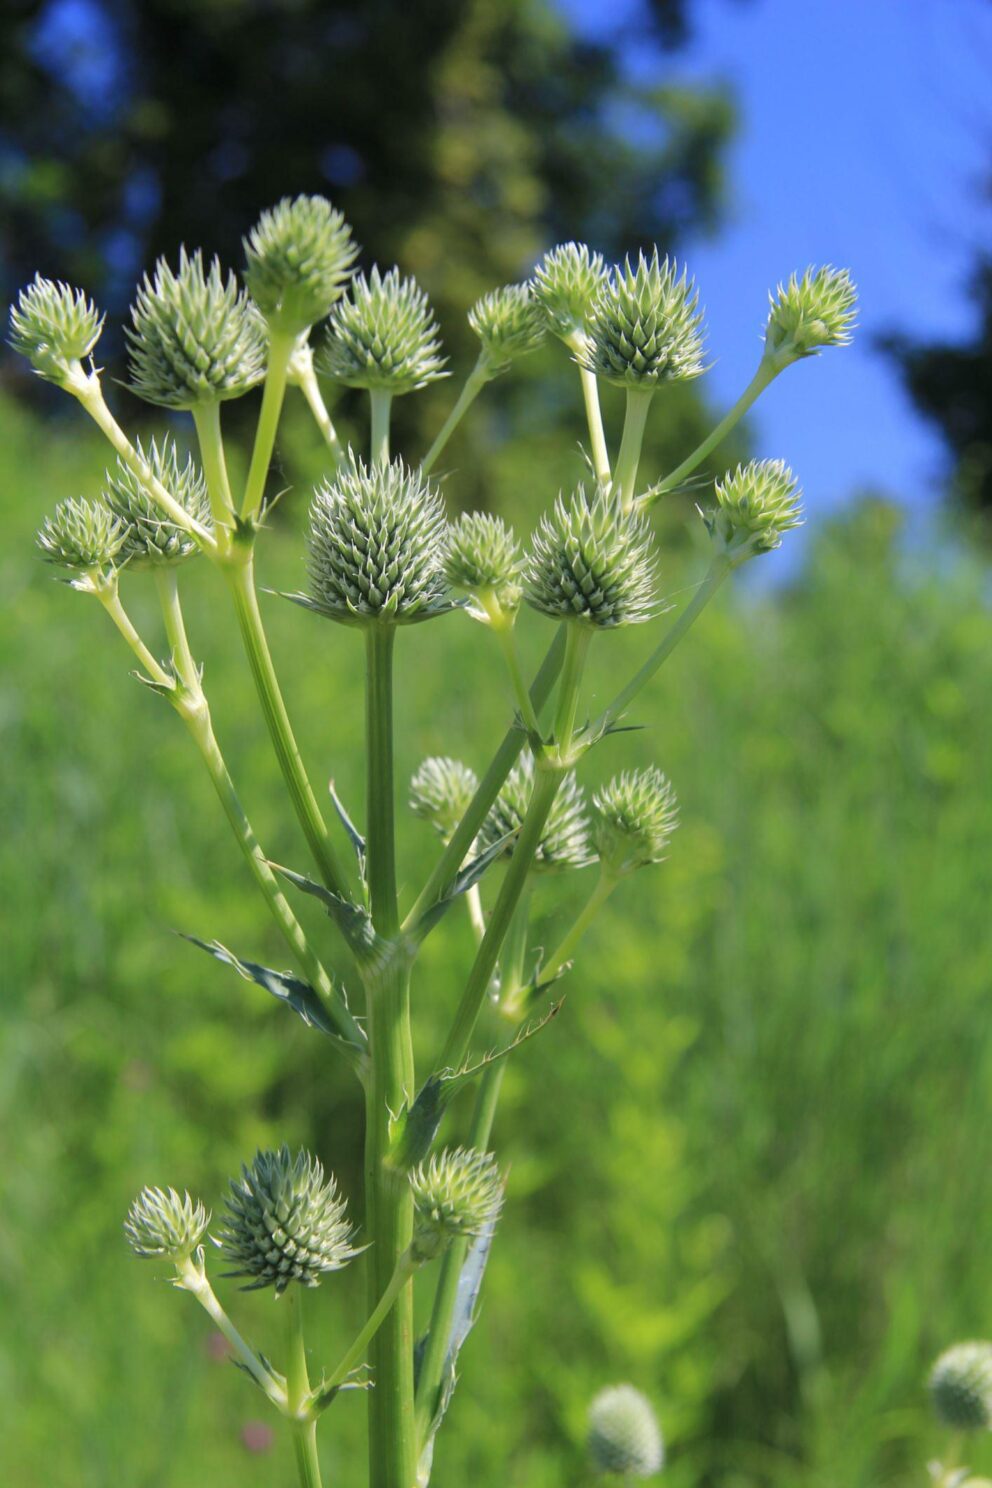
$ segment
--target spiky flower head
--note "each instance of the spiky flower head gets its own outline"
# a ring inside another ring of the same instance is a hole
[[[593,860],[584,795],[573,770],[564,775],[547,820],[534,860],[533,869],[547,871],[585,867]],[[532,754],[525,750],[504,783],[479,832],[478,846],[484,852],[506,838],[505,855],[511,856],[533,793],[535,768]]]
[[[30,361],[36,373],[44,379],[61,385],[78,372],[78,364],[93,351],[102,331],[104,318],[84,292],[65,283],[52,281],[37,274],[32,283],[20,292],[17,303],[10,311],[9,340],[12,347]]]
[[[628,1383],[603,1389],[594,1399],[589,1407],[587,1446],[591,1465],[596,1473],[645,1478],[656,1475],[663,1467],[664,1451],[662,1436],[654,1411],[645,1396]]]
[[[787,283],[779,285],[775,293],[769,295],[770,309],[765,334],[765,356],[780,366],[817,353],[825,346],[844,346],[850,343],[857,310],[857,291],[848,271],[826,266],[815,268],[809,266],[801,277],[793,274]]]
[[[478,779],[474,771],[462,762],[450,757],[431,756],[421,763],[411,780],[409,804],[414,815],[429,822],[445,842],[449,840],[463,816],[477,789]]]
[[[234,1268],[227,1275],[250,1278],[245,1291],[274,1286],[278,1295],[294,1280],[309,1288],[317,1286],[323,1274],[342,1269],[359,1252],[350,1244],[354,1233],[346,1215],[346,1200],[339,1196],[333,1175],[325,1181],[324,1168],[318,1159],[301,1148],[294,1159],[285,1145],[277,1151],[258,1151],[250,1167],[244,1164],[240,1178],[231,1180],[224,1225],[219,1238]]]
[[[653,536],[644,517],[624,511],[619,497],[598,488],[590,498],[581,486],[567,502],[560,494],[552,511],[542,516],[523,566],[524,595],[533,607],[552,618],[572,620],[603,629],[647,621],[658,612],[655,595],[656,561]]]
[[[216,256],[206,270],[200,249],[192,254],[181,248],[177,273],[161,257],[152,277],[145,275],[132,308],[132,326],[125,329],[130,351],[131,387],[144,400],[167,409],[188,409],[241,396],[262,379],[265,368],[265,330],[257,309],[239,287],[233,272],[225,276]]]
[[[201,1201],[193,1200],[187,1191],[182,1196],[174,1189],[144,1187],[132,1204],[124,1224],[125,1237],[134,1254],[141,1259],[164,1259],[180,1264],[187,1261],[202,1241],[209,1222],[209,1215]]]
[[[660,259],[656,247],[649,259],[641,252],[635,267],[629,259],[612,269],[593,306],[587,346],[580,356],[584,366],[618,386],[650,390],[667,381],[691,379],[703,373],[702,313],[698,310],[698,291],[673,258]]]
[[[933,1368],[929,1380],[929,1392],[934,1411],[941,1424],[955,1431],[967,1432],[992,1429],[992,1343],[984,1341],[972,1341],[956,1344],[940,1355]]]
[[[504,371],[515,358],[537,350],[546,338],[547,324],[541,306],[535,301],[527,284],[519,284],[502,287],[487,293],[474,304],[468,314],[469,324],[480,340],[489,369],[494,373]]]
[[[108,471],[104,496],[107,505],[120,522],[124,535],[119,561],[135,566],[178,563],[198,552],[197,544],[189,534],[163,513],[148,484],[124,460],[119,460],[114,471]],[[190,456],[182,463],[173,439],[165,438],[160,446],[153,440],[147,447],[137,444],[137,455],[156,481],[166,489],[192,518],[203,526],[209,527],[211,522],[209,498],[203,476]]]
[[[750,461],[714,484],[718,505],[716,511],[706,518],[710,531],[722,541],[730,552],[745,556],[770,551],[780,546],[783,533],[802,525],[801,491],[792,470],[781,460]]]
[[[368,465],[352,455],[339,469],[332,482],[316,489],[310,512],[308,563],[311,607],[335,619],[353,623],[371,622],[410,623],[425,620],[449,609],[442,566],[445,521],[442,503],[434,487],[415,469],[398,460]]]
[[[349,386],[387,391],[395,395],[408,394],[446,375],[438,335],[440,331],[425,293],[412,278],[401,278],[397,267],[383,275],[374,266],[368,279],[363,273],[353,280],[350,294],[333,308],[318,366],[326,375]]]
[[[572,347],[585,336],[597,298],[608,277],[608,270],[602,255],[591,250],[584,244],[569,242],[554,248],[545,255],[535,269],[531,284],[532,295],[540,305],[553,333]]]
[[[485,513],[472,512],[463,514],[447,529],[444,559],[444,570],[447,581],[453,588],[466,590],[481,606],[481,612],[474,611],[479,618],[493,619],[493,608],[504,615],[512,615],[519,606],[521,590],[519,580],[520,561],[518,545],[513,531],[500,517]]]
[[[274,207],[263,212],[243,243],[246,257],[245,280],[249,293],[270,326],[284,334],[297,335],[328,314],[351,276],[358,250],[343,214],[322,197],[301,195],[295,198],[285,197]]]
[[[661,860],[671,836],[678,824],[677,801],[673,787],[661,771],[654,766],[616,776],[593,796],[593,840],[603,866],[618,877]]]
[[[45,560],[61,568],[80,573],[103,572],[113,567],[125,539],[125,529],[105,502],[68,498],[58,504],[37,533],[36,542]]]
[[[493,1154],[470,1149],[445,1149],[419,1165],[410,1175],[415,1211],[412,1253],[418,1262],[429,1261],[442,1252],[456,1238],[477,1238],[498,1217],[503,1201],[503,1181]]]

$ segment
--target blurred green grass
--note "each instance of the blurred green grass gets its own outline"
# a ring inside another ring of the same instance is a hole
[[[496,1140],[511,1169],[510,1202],[435,1469],[438,1488],[475,1479],[550,1488],[580,1481],[583,1409],[600,1384],[628,1377],[656,1401],[670,1442],[672,1483],[820,1488],[919,1481],[941,1441],[928,1420],[921,1384],[931,1355],[957,1337],[992,1332],[987,1237],[992,1229],[991,915],[992,618],[983,566],[959,553],[904,558],[888,507],[867,501],[821,531],[786,591],[724,595],[652,687],[637,712],[645,730],[606,741],[588,777],[656,758],[677,783],[684,817],[666,866],[638,877],[590,934],[561,1017],[510,1066]],[[5,1144],[0,1209],[2,1481],[9,1484],[280,1485],[290,1481],[285,1449],[250,1453],[241,1434],[264,1405],[238,1373],[212,1359],[203,1318],[125,1253],[120,1218],[142,1182],[186,1185],[216,1204],[226,1176],[263,1141],[310,1142],[356,1196],[361,1115],[355,1091],[307,1029],[170,933],[179,928],[285,965],[177,719],[128,677],[129,659],[98,607],[56,586],[32,552],[32,531],[57,498],[94,488],[106,456],[74,426],[46,429],[4,403],[0,452],[3,522],[1,881],[4,909],[0,1108]],[[402,780],[427,752],[457,752],[479,767],[508,713],[487,635],[456,617],[401,638],[398,756]],[[361,660],[355,636],[269,598],[265,614],[305,756],[317,781],[329,774],[360,815]],[[203,568],[189,573],[189,622],[230,764],[269,855],[303,868],[224,603]],[[466,926],[452,921],[427,943],[418,975],[418,1037],[426,1060],[471,952]],[[329,1482],[361,1482],[362,1409],[353,1395],[336,1403],[322,1434]],[[311,1304],[314,1351],[329,1362],[357,1320],[355,1288],[337,1278]],[[301,501],[290,502],[264,547],[261,581],[275,590],[299,586]],[[402,880],[413,891],[435,847],[422,823],[401,824]],[[272,1298],[239,1297],[227,1295],[263,1347],[279,1348]],[[637,634],[600,646],[592,671],[598,695],[645,643]],[[522,524],[554,485],[512,469],[501,479]],[[585,886],[542,884],[538,904],[545,940]],[[685,552],[664,573],[673,594],[699,577],[700,556]],[[134,579],[125,597],[161,651],[151,601]],[[530,618],[527,645],[539,649],[546,631]],[[299,908],[333,955],[324,922]]]

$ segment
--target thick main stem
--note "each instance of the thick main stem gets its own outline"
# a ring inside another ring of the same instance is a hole
[[[301,1488],[321,1488],[322,1483],[316,1444],[316,1421],[307,1416],[307,1403],[310,1391],[302,1317],[302,1286],[290,1283],[284,1303],[287,1309],[287,1399],[296,1461]]]
[[[366,634],[366,805],[367,867],[373,927],[392,950],[366,974],[367,1016],[372,1072],[367,1089],[365,1171],[367,1229],[370,1240],[367,1269],[369,1311],[374,1313],[412,1239],[413,1204],[408,1181],[390,1166],[391,1118],[412,1099],[415,1086],[409,1000],[409,961],[400,948],[395,859],[392,671],[395,630],[389,626],[369,625]],[[416,1441],[413,1381],[413,1286],[406,1280],[370,1346],[373,1387],[369,1397],[369,1438],[370,1488],[413,1488],[416,1474]]]

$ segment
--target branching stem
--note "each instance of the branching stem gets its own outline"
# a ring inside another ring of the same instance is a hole
[[[750,408],[764,390],[768,387],[780,370],[767,360],[763,360],[744,392],[724,417],[688,457],[658,484],[651,489],[648,503],[652,504],[663,495],[677,488],[682,481],[694,471],[719,444]]]
[[[479,354],[476,363],[466,380],[456,402],[435,439],[422,463],[421,470],[426,475],[431,470],[467,411],[494,374],[484,351]]]
[[[255,518],[259,514],[263,498],[286,388],[289,362],[293,352],[295,338],[269,330],[268,359],[261,406],[250,465],[241,510],[242,518]]]

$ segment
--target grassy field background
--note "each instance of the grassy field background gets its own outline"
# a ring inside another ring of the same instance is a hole
[[[814,533],[801,568],[782,590],[725,594],[642,699],[642,732],[607,741],[590,762],[589,780],[656,758],[677,784],[684,818],[667,864],[636,879],[591,932],[556,1025],[515,1056],[497,1126],[497,1146],[511,1166],[510,1199],[458,1393],[438,1449],[435,1483],[561,1488],[583,1482],[581,1439],[586,1401],[601,1384],[629,1378],[656,1402],[669,1444],[672,1488],[718,1482],[725,1488],[836,1488],[926,1481],[925,1461],[942,1447],[921,1388],[931,1356],[955,1338],[992,1333],[992,913],[992,629],[986,568],[948,543],[905,545],[890,507],[868,500]],[[217,1205],[227,1176],[261,1143],[308,1142],[356,1196],[360,1111],[355,1090],[308,1029],[171,932],[217,937],[244,955],[286,964],[178,719],[128,677],[129,658],[96,604],[57,586],[33,552],[33,530],[58,498],[94,488],[106,456],[73,425],[53,430],[0,406],[2,545],[2,894],[0,1336],[0,1476],[6,1485],[277,1488],[292,1479],[284,1444],[252,1449],[262,1398],[211,1350],[205,1318],[127,1254],[119,1226],[132,1195],[145,1181],[189,1187]],[[460,753],[478,768],[508,714],[488,636],[457,616],[401,637],[398,764],[404,780],[428,752]],[[270,597],[266,617],[307,763],[360,810],[361,658],[357,637]],[[227,610],[209,571],[189,571],[189,621],[231,767],[269,855],[305,868],[301,844],[283,804]],[[418,972],[417,1027],[426,1059],[471,955],[467,927],[453,920],[428,943]],[[329,1483],[360,1482],[363,1414],[354,1396],[340,1399],[321,1433]],[[330,1363],[358,1321],[348,1277],[325,1284],[311,1306],[314,1351]],[[299,586],[301,500],[294,500],[266,540],[261,580],[274,590]],[[269,1295],[244,1297],[223,1293],[263,1347],[278,1348],[278,1310]],[[436,849],[422,823],[402,821],[402,881],[414,892]],[[548,937],[586,889],[580,877],[539,890]],[[595,692],[645,647],[631,634],[593,656]],[[663,576],[672,594],[699,578],[701,554],[683,547]],[[547,500],[513,470],[503,480],[518,518]],[[160,652],[151,598],[133,578],[125,597]],[[530,617],[527,644],[537,652],[547,632]],[[299,913],[329,945],[327,929],[303,904]],[[992,1452],[980,1445],[971,1462],[992,1471]]]

